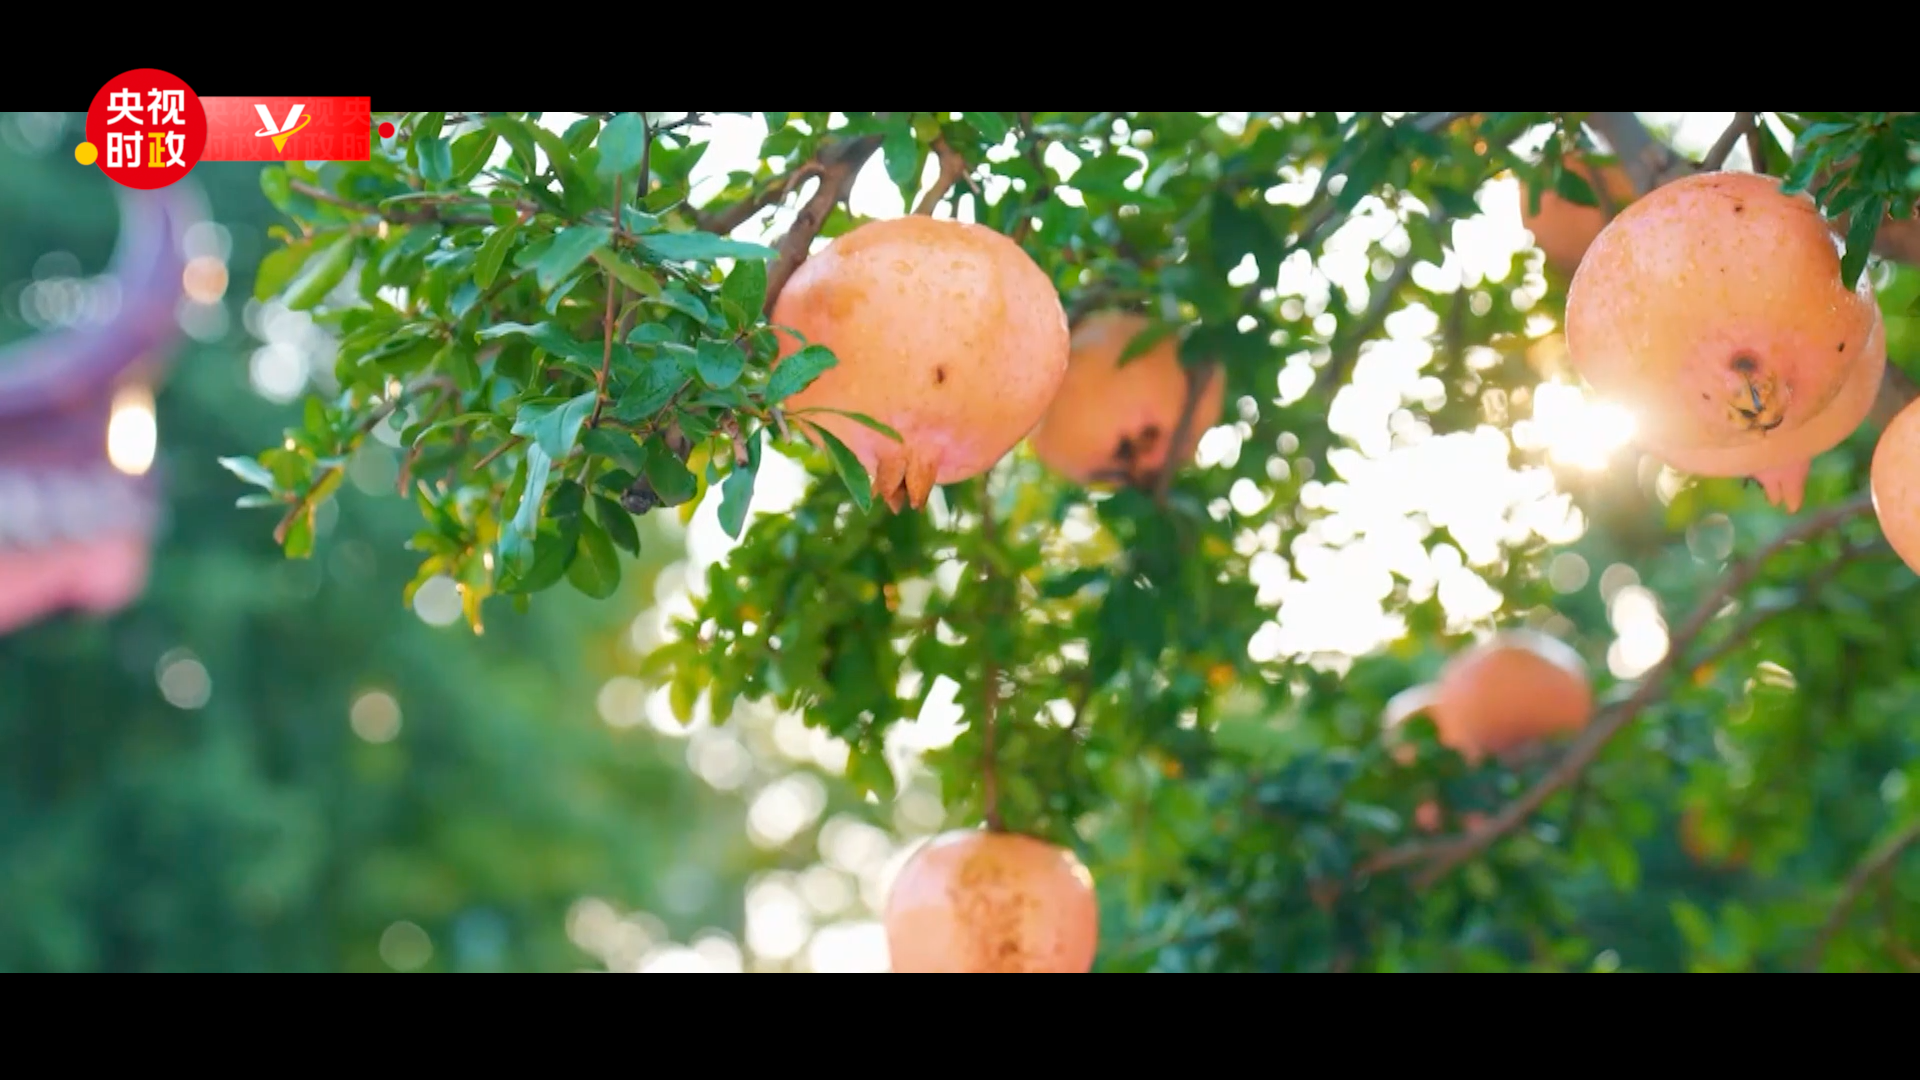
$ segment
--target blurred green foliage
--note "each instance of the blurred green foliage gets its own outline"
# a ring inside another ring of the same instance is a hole
[[[261,345],[241,324],[273,210],[260,193],[258,165],[200,165],[193,174],[231,238],[230,328],[210,343],[187,342],[159,399],[160,456],[170,513],[148,595],[132,609],[104,622],[67,617],[0,639],[0,971],[371,971],[425,964],[426,970],[564,971],[598,964],[567,937],[570,906],[590,895],[661,916],[676,936],[705,927],[741,932],[740,894],[750,862],[738,802],[716,794],[685,771],[682,744],[607,726],[595,712],[595,690],[615,661],[606,646],[677,548],[671,537],[650,539],[647,558],[629,570],[623,604],[559,603],[475,637],[461,628],[435,629],[395,600],[414,572],[401,549],[418,524],[415,507],[347,484],[323,528],[329,558],[288,563],[235,500],[220,458],[277,438],[285,416],[249,385],[249,353]],[[96,170],[79,168],[63,142],[40,154],[0,150],[0,282],[23,284],[43,254],[68,251],[88,276],[105,270],[118,224],[109,182]],[[399,736],[377,743],[354,734],[349,710],[369,690],[398,705]],[[707,884],[697,903],[663,895],[663,877],[688,866]],[[382,951],[389,928],[404,922],[425,930],[431,958],[403,931]],[[180,700],[170,705],[157,680],[174,663]],[[188,672],[197,662],[208,677],[204,706]],[[11,303],[9,337],[30,332]]]

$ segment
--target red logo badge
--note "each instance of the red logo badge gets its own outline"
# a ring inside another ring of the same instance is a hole
[[[373,135],[369,97],[277,97],[208,97],[203,100],[208,132],[204,161],[369,161]]]
[[[159,69],[136,69],[115,77],[97,93],[86,115],[87,141],[76,148],[76,159],[83,165],[97,164],[107,176],[126,187],[144,190],[159,189],[181,180],[201,158],[209,130],[200,98],[180,79]]]

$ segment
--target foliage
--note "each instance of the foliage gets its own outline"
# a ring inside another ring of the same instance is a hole
[[[1783,538],[1784,516],[1730,481],[1673,488],[1624,458],[1599,479],[1560,475],[1591,528],[1570,546],[1532,534],[1472,563],[1503,596],[1491,618],[1464,626],[1404,573],[1380,587],[1407,634],[1373,656],[1249,654],[1275,618],[1263,581],[1322,535],[1329,481],[1367,468],[1333,408],[1392,317],[1424,330],[1431,353],[1400,438],[1507,427],[1532,398],[1565,296],[1529,252],[1479,274],[1460,269],[1452,225],[1480,215],[1487,182],[1506,172],[1590,206],[1595,193],[1561,162],[1573,147],[1600,156],[1586,129],[1641,127],[1631,114],[767,113],[759,164],[696,206],[690,178],[706,149],[699,115],[599,113],[552,131],[534,114],[411,114],[367,162],[268,169],[263,189],[296,226],[262,263],[256,295],[280,295],[341,332],[337,398],[309,402],[283,447],[227,464],[276,509],[287,554],[310,554],[315,511],[337,486],[341,460],[379,422],[397,426],[421,516],[419,577],[457,575],[476,629],[490,597],[527,601],[564,580],[589,597],[610,596],[639,541],[633,515],[694,506],[717,485],[723,525],[740,536],[763,454],[777,447],[823,476],[790,513],[759,516],[708,579],[699,611],[645,665],[685,718],[705,694],[720,717],[740,698],[768,698],[848,742],[850,782],[886,800],[895,785],[882,740],[945,677],[973,722],[936,764],[951,808],[1080,848],[1103,887],[1103,970],[1774,969],[1817,953],[1836,968],[1897,968],[1920,929],[1920,869],[1888,857],[1886,919],[1849,921],[1855,887],[1836,892],[1862,852],[1920,810],[1919,745],[1901,718],[1918,703],[1911,574],[1876,544],[1861,501],[1871,440],[1865,433],[1816,463],[1807,512],[1822,527]],[[987,477],[940,489],[926,513],[891,516],[870,506],[867,478],[843,447],[814,450],[782,403],[835,361],[818,346],[770,371],[776,345],[764,313],[809,242],[860,224],[840,202],[859,166],[875,153],[907,206],[948,207],[1020,240],[1076,314],[1111,305],[1148,312],[1191,364],[1223,364],[1229,386],[1224,459],[1142,491],[1093,492],[1059,482],[1019,451]],[[1675,627],[1670,660],[1636,680],[1598,679],[1626,735],[1586,739],[1571,785],[1546,762],[1469,769],[1417,721],[1419,761],[1401,768],[1380,751],[1380,707],[1491,622],[1552,626],[1607,672],[1609,589],[1555,589],[1547,568],[1564,554],[1628,569],[1674,612],[1701,604],[1701,618]],[[1751,159],[1850,219],[1844,273],[1861,274],[1878,231],[1909,219],[1917,183],[1912,114],[1779,113],[1748,129]],[[1437,791],[1451,813],[1502,807],[1532,789],[1539,797],[1490,834],[1410,844],[1410,810]],[[1341,254],[1372,266],[1363,296],[1293,284],[1361,219],[1391,222]],[[1710,848],[1750,844],[1748,868],[1709,869],[1677,854],[1673,834],[1681,809],[1691,809]],[[808,207],[777,249],[726,236],[764,207],[803,196]],[[1427,550],[1478,551],[1439,521],[1416,520]],[[1892,310],[1905,310],[1916,283],[1887,269],[1875,278]],[[1894,367],[1912,365],[1912,329],[1889,322]],[[1514,149],[1546,127],[1543,154]],[[1811,948],[1831,911],[1834,940]]]
[[[714,925],[739,933],[738,895],[747,871],[739,808],[687,775],[678,746],[611,729],[594,713],[600,664],[590,644],[621,611],[585,600],[552,606],[475,638],[463,629],[435,629],[395,602],[414,571],[401,546],[417,527],[414,508],[350,482],[316,522],[328,557],[290,563],[259,532],[255,514],[234,508],[231,478],[215,461],[271,438],[284,416],[247,385],[248,353],[262,347],[239,317],[273,209],[259,193],[259,165],[201,166],[194,172],[232,240],[231,322],[208,343],[186,343],[160,401],[160,456],[170,515],[146,598],[110,621],[64,618],[0,639],[0,971],[373,971],[424,964],[426,970],[571,970],[593,962],[569,937],[569,911],[585,896],[662,914],[676,936]],[[67,143],[42,158],[0,150],[0,282],[22,282],[48,252],[71,252],[76,276],[104,270],[118,225],[111,182],[92,170],[76,181]],[[362,738],[349,720],[367,692],[388,694],[400,729]],[[680,867],[706,876],[707,896],[677,909],[663,883]],[[349,466],[360,479],[395,468],[395,452],[372,441]],[[676,547],[660,539],[626,580],[641,591]],[[425,931],[430,957],[403,937],[389,949],[389,928],[407,922]],[[7,315],[8,337],[32,331]]]

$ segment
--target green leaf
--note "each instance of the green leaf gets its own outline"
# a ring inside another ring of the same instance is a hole
[[[669,507],[681,506],[698,494],[698,479],[667,446],[663,438],[656,436],[649,439],[645,445],[646,458],[643,467],[646,478],[660,504]]]
[[[641,541],[632,517],[615,501],[603,495],[595,495],[594,502],[597,518],[611,540],[616,546],[637,557],[641,552]]]
[[[736,464],[722,483],[722,502],[718,510],[719,523],[728,536],[736,540],[740,538],[752,500],[758,468],[761,462],[762,433],[757,429],[747,436],[748,460],[745,465]]]
[[[658,285],[646,271],[625,261],[611,247],[602,247],[593,252],[592,257],[597,264],[638,295],[655,295],[658,291]]]
[[[1876,197],[1867,200],[1855,211],[1847,233],[1846,253],[1842,261],[1841,270],[1844,286],[1850,290],[1855,288],[1864,269],[1877,232],[1886,213],[1887,201],[1884,197]]]
[[[532,553],[530,544],[537,531],[541,506],[552,462],[537,442],[528,445],[525,455],[526,469],[526,485],[509,530],[501,536],[501,550],[502,560],[518,570]],[[509,545],[508,536],[517,538],[521,543]]]
[[[1555,181],[1555,191],[1563,198],[1578,205],[1589,207],[1598,207],[1598,196],[1586,179],[1577,173],[1567,169],[1562,169]]]
[[[705,339],[700,342],[697,353],[696,370],[703,382],[715,389],[725,389],[736,383],[744,371],[746,359],[744,352],[734,343]]]
[[[271,491],[278,490],[274,477],[265,467],[251,458],[237,457],[223,457],[218,459],[218,463],[227,469],[244,482]]]
[[[1134,192],[1127,190],[1124,183],[1144,168],[1142,162],[1130,156],[1115,152],[1083,162],[1066,183],[1084,194],[1116,201],[1127,201],[1138,197]]]
[[[836,470],[846,485],[857,507],[864,513],[871,508],[871,478],[855,453],[830,432],[817,424],[806,423],[817,434],[826,448]]]
[[[604,341],[591,342],[573,338],[557,325],[546,322],[536,324],[504,323],[485,328],[476,333],[476,340],[483,343],[509,335],[524,336],[544,350],[557,356],[584,361],[597,365],[605,353]]]
[[[745,315],[746,323],[737,324],[730,321],[730,328],[739,330],[756,322],[765,305],[767,286],[766,263],[755,260],[743,260],[737,262],[727,277],[720,291],[721,298],[738,306]]]
[[[621,573],[618,553],[608,535],[599,525],[588,519],[581,518],[577,555],[567,571],[568,580],[582,593],[593,599],[602,600],[612,596],[618,589]]]
[[[314,544],[314,517],[311,507],[307,511],[295,515],[286,532],[283,550],[286,556],[291,559],[305,559],[311,556]]]
[[[649,420],[672,400],[686,385],[691,376],[688,363],[671,353],[658,356],[641,367],[638,374],[624,388],[615,406],[615,417],[628,422],[643,422]]]
[[[535,268],[536,278],[541,291],[549,291],[584,262],[611,237],[612,230],[604,226],[573,226],[558,232],[552,245],[540,259]]]
[[[897,795],[897,781],[883,752],[855,748],[849,754],[845,772],[847,780],[863,795],[872,794],[883,803],[891,802]]]
[[[450,141],[439,137],[417,138],[414,143],[416,149],[419,171],[431,188],[443,188],[452,177],[453,167]]]
[[[976,129],[987,142],[997,145],[1003,143],[1011,129],[1003,114],[996,112],[963,112],[963,119]]]
[[[838,362],[831,352],[823,346],[809,345],[781,361],[769,378],[763,397],[765,404],[772,406],[802,391]]]
[[[475,260],[473,280],[482,289],[490,288],[504,263],[507,254],[519,230],[517,222],[496,227],[481,246]]]
[[[645,451],[632,434],[603,427],[588,430],[580,440],[589,453],[610,459],[621,468],[636,473],[644,469]]]
[[[523,576],[502,575],[503,590],[521,594],[530,594],[543,591],[558,583],[576,560],[579,549],[579,518],[574,518],[561,523],[556,531],[543,531],[533,540],[531,561]]]
[[[595,171],[603,178],[635,171],[646,156],[649,134],[642,113],[625,112],[616,115],[599,135],[598,146],[601,156]],[[643,184],[636,190],[645,190]]]
[[[853,420],[887,437],[898,444],[904,442],[903,437],[896,430],[872,417],[865,414],[816,405],[790,414],[797,417],[802,417],[817,413],[830,413]]]
[[[513,434],[532,438],[553,461],[562,460],[571,452],[580,428],[590,413],[597,397],[597,391],[587,391],[561,404],[530,404],[522,406],[512,429]]]
[[[353,265],[358,247],[358,239],[349,232],[335,240],[315,258],[308,262],[289,290],[286,300],[287,307],[294,310],[309,310],[319,303],[342,282]]]
[[[904,186],[918,180],[921,163],[921,148],[911,128],[903,126],[890,131],[883,139],[882,150],[886,172],[896,185]]]
[[[640,237],[642,245],[662,259],[683,262],[699,262],[722,258],[767,260],[778,254],[773,249],[760,245],[734,240],[703,231],[681,233],[658,233]]]
[[[312,243],[302,242],[277,249],[266,255],[261,261],[256,271],[254,286],[254,299],[264,302],[278,294],[313,253]]]

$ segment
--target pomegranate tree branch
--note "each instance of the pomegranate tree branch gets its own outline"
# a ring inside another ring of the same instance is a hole
[[[351,456],[378,424],[385,420],[405,403],[429,389],[438,390],[441,401],[459,393],[457,386],[449,376],[435,374],[422,377],[390,395],[373,409],[355,428],[338,457],[342,461]],[[302,495],[294,499],[272,534],[276,543],[284,545],[288,533],[295,521],[302,515],[309,512],[320,496],[331,490],[344,470],[344,465],[333,465],[320,472]]]
[[[938,138],[932,145],[939,162],[939,172],[933,184],[921,198],[912,211],[915,215],[930,216],[939,203],[960,180],[968,177],[969,168],[964,158],[948,144],[944,138]]]
[[[1791,545],[1819,536],[1872,509],[1871,492],[1864,492],[1790,525],[1781,534],[1734,567],[1704,596],[1670,641],[1670,647],[1627,698],[1602,710],[1546,775],[1481,826],[1462,834],[1431,841],[1415,842],[1393,848],[1362,863],[1360,873],[1367,874],[1418,864],[1426,865],[1413,884],[1424,888],[1487,848],[1528,819],[1548,799],[1577,780],[1615,735],[1658,699],[1687,652],[1733,596],[1757,578],[1773,555]]]
[[[1172,482],[1182,463],[1178,453],[1193,432],[1203,391],[1219,370],[1218,362],[1207,361],[1200,364],[1185,366],[1183,370],[1185,378],[1185,399],[1182,411],[1170,441],[1164,462],[1152,480],[1152,495],[1157,505],[1166,506]]]
[[[1807,956],[1806,967],[1817,968],[1830,941],[1843,927],[1862,893],[1877,879],[1891,870],[1906,851],[1920,841],[1920,820],[1916,820],[1897,832],[1867,854],[1848,876],[1826,922],[1816,936]]]
[[[606,401],[615,331],[616,315],[620,302],[620,283],[610,268],[605,271],[607,295],[605,295],[603,359],[596,378],[597,394],[593,409],[586,425],[589,429],[597,428]],[[639,185],[643,195],[648,184],[650,147],[653,133],[643,120],[645,143],[639,168]],[[615,222],[621,221],[623,202],[622,178],[617,173],[614,177],[613,213]],[[612,242],[615,246],[616,256],[618,241],[616,237]]]
[[[1747,615],[1742,622],[1723,635],[1718,643],[1686,666],[1689,673],[1709,668],[1728,655],[1750,644],[1751,635],[1763,625],[1780,615],[1813,601],[1821,590],[1849,566],[1863,559],[1888,554],[1892,549],[1885,539],[1852,545],[1807,578],[1797,591],[1796,600],[1790,603],[1756,610]]]
[[[781,202],[807,179],[820,175],[823,166],[816,160],[809,160],[786,172],[775,175],[760,182],[741,200],[716,210],[702,211],[695,215],[696,226],[701,230],[725,236],[767,207]]]
[[[1742,137],[1754,129],[1758,122],[1758,114],[1751,112],[1738,112],[1734,119],[1717,139],[1699,165],[1700,171],[1717,171],[1723,167],[1734,148]]]
[[[770,316],[786,283],[808,256],[810,247],[835,207],[847,197],[861,168],[882,143],[880,136],[865,136],[837,142],[822,150],[817,160],[820,166],[817,186],[778,245],[778,255],[769,268],[764,313]]]

